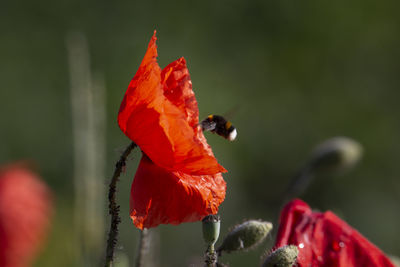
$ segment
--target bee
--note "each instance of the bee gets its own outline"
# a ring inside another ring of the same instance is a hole
[[[237,135],[237,131],[230,121],[228,121],[223,117],[219,115],[209,115],[207,118],[202,121],[201,121],[200,125],[203,131],[209,131],[213,133],[215,133],[231,141],[235,140],[235,139]]]

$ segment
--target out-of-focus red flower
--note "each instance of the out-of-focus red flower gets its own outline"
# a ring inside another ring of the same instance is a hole
[[[118,116],[118,122],[121,129],[126,135],[140,147],[144,154],[132,185],[130,205],[130,213],[134,223],[139,228],[145,228],[154,227],[160,224],[176,224],[199,220],[209,214],[213,214],[217,212],[219,204],[224,200],[226,187],[225,183],[220,173],[226,171],[216,160],[207,142],[199,125],[197,105],[185,59],[181,58],[171,63],[161,71],[157,61],[157,54],[155,31],[143,60],[136,74],[130,83],[121,104]]]
[[[38,177],[38,176],[21,164],[17,164],[0,168],[0,266],[5,267],[24,267],[31,266],[33,260],[43,244],[50,224],[50,216],[52,212],[52,199],[50,191],[47,187]]]
[[[335,215],[335,214],[329,211],[323,213],[319,212],[313,212],[307,204],[299,199],[295,199],[286,205],[281,213],[279,229],[275,247],[278,248],[285,245],[297,245],[299,249],[298,262],[298,266],[303,267],[316,267],[320,266],[331,267],[350,267],[354,266],[373,267],[395,267],[382,251],[370,242],[357,231]]]

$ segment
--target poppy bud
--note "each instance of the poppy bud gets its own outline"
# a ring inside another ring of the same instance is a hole
[[[217,215],[207,215],[202,221],[203,237],[207,245],[210,246],[214,245],[218,239],[220,231],[220,217]]]
[[[309,161],[292,180],[285,194],[285,201],[302,194],[307,188],[315,175],[321,174],[338,173],[349,169],[355,165],[361,158],[363,149],[361,145],[355,140],[345,137],[335,137],[325,141],[317,146],[312,153]]]
[[[262,267],[289,267],[293,266],[296,262],[297,261],[298,251],[299,253],[297,246],[292,245],[289,245],[278,248],[270,254],[268,255],[263,264]]]
[[[394,255],[390,256],[390,259],[392,262],[396,267],[400,267],[400,258],[396,256],[392,256]]]
[[[349,169],[355,165],[361,158],[363,149],[360,143],[354,140],[347,137],[334,137],[318,145],[314,150],[312,154],[310,164],[311,170],[318,173],[331,172],[338,172]]]
[[[225,238],[222,245],[216,250],[220,253],[223,251],[229,253],[235,251],[240,251],[247,250],[251,249],[255,247],[263,241],[272,229],[272,223],[268,222],[254,220],[250,220],[234,227],[228,234]]]

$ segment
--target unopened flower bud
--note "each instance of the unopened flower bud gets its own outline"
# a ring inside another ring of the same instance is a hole
[[[298,252],[299,252],[297,246],[291,245],[286,245],[288,246],[284,246],[277,249],[269,255],[268,255],[263,264],[262,267],[291,267],[295,264],[297,260]]]
[[[220,217],[217,215],[209,215],[202,219],[203,238],[208,246],[214,245],[218,239],[220,231]]]
[[[318,145],[313,151],[311,160],[310,165],[311,170],[315,172],[338,172],[349,169],[355,165],[360,159],[362,155],[363,149],[361,145],[356,141],[347,137],[334,137]]]
[[[396,267],[400,267],[400,258],[396,256],[391,255],[390,258],[390,259],[392,262]]]
[[[250,220],[234,227],[227,235],[223,241],[222,245],[216,250],[220,253],[223,252],[231,253],[229,252],[237,251],[248,250],[255,247],[263,241],[272,229],[272,223],[268,222],[261,221],[255,220]]]

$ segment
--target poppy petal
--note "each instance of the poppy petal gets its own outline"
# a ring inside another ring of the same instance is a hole
[[[318,212],[312,212],[311,208],[304,202],[297,198],[286,205],[283,210],[280,219],[280,225],[276,242],[276,248],[286,245],[296,245],[299,247],[298,266],[302,267],[306,266],[349,267],[355,266],[376,267],[395,267],[382,251],[370,242],[357,231],[330,211],[324,213]]]
[[[207,175],[195,176],[197,175],[190,175],[180,172],[170,172],[153,163],[146,155],[143,155],[134,179],[131,190],[130,201],[130,215],[136,227],[141,229],[155,227],[160,224],[179,224],[185,222],[191,222],[201,220],[204,216],[217,213],[219,204],[222,203],[225,197],[226,184],[221,174]]]
[[[192,84],[189,72],[187,68],[185,59],[183,57],[166,66],[161,73],[161,81],[163,85],[164,94],[167,99],[171,102],[184,114],[187,119],[188,123],[191,127],[197,126],[199,122],[198,119],[199,114],[198,109],[198,105],[196,100],[195,95],[192,89]]]
[[[122,131],[142,149],[154,163],[170,171],[179,171],[194,175],[213,174],[226,171],[216,160],[198,124],[198,109],[185,59],[181,58],[171,63],[162,72],[157,62],[157,56],[156,37],[154,33],[144,58],[138,70],[127,89],[118,114],[118,122]]]

